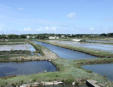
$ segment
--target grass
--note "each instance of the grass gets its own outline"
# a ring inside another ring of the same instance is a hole
[[[26,40],[24,39],[9,39],[5,40],[2,41],[2,39],[0,42],[24,42]]]
[[[41,48],[42,48],[40,45],[36,44],[33,42],[29,40],[27,40],[27,43],[31,44],[36,50],[36,52],[38,52],[42,55],[44,55],[44,53],[43,53]]]
[[[31,52],[32,51],[24,50],[12,50],[10,51],[0,51],[0,55],[4,55],[17,54],[30,54]]]
[[[53,72],[49,72],[37,74],[20,76],[10,78],[6,79],[0,79],[0,85],[5,85],[6,83],[9,84],[9,83],[12,84],[20,84],[21,82],[26,83],[38,81],[51,81],[55,80],[62,81],[66,83],[69,83],[73,81],[79,82],[79,84],[83,84],[87,79],[91,79],[96,80],[100,83],[106,83],[108,87],[113,87],[110,85],[113,85],[113,83],[109,82],[111,81],[106,80],[106,78],[95,73],[91,72],[88,71],[81,68],[81,65],[88,64],[88,63],[92,64],[90,63],[95,63],[95,61],[99,61],[98,63],[100,62],[108,63],[108,61],[111,62],[112,61],[113,63],[113,58],[110,59],[97,59],[86,61],[88,60],[78,60],[76,61],[64,59],[59,58],[57,59],[52,61],[56,66],[59,70],[60,71]],[[107,60],[107,62],[105,61],[106,60]]]
[[[3,59],[5,60],[17,57],[24,56],[29,56],[27,55],[31,56],[31,54],[32,56],[31,51],[25,50],[13,50],[9,51],[0,51],[0,60]]]
[[[8,39],[8,41],[0,41],[0,45],[12,45],[21,44],[25,44],[26,42],[26,40],[22,39]]]
[[[95,56],[99,57],[103,58],[101,57],[106,58],[104,57],[109,58],[113,58],[113,53],[104,51],[96,50],[88,48],[81,47],[75,46],[77,47],[74,46],[61,44],[56,43],[52,42],[45,41],[43,40],[38,40],[49,44],[50,44],[61,47],[65,48],[76,51],[81,52]]]
[[[113,45],[113,43],[108,42],[110,41],[106,42],[95,42],[85,41],[83,42],[92,43],[97,43],[102,44]]]

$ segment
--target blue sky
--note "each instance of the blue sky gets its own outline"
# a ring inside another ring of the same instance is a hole
[[[99,33],[106,33],[113,32],[113,0],[0,0],[0,34],[21,34],[32,33],[61,33],[80,34]]]

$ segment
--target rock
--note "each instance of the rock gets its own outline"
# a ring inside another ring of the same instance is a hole
[[[19,87],[32,87],[28,84],[24,84]]]
[[[32,87],[37,87],[41,84],[37,82],[36,82],[32,84]]]
[[[86,83],[89,87],[100,87],[97,83],[97,81],[93,80],[87,80]]]
[[[42,85],[55,85],[62,84],[64,82],[55,81],[51,81],[53,82],[41,82]]]

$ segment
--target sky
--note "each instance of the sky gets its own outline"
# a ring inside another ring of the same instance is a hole
[[[0,34],[26,34],[31,33],[29,34],[47,33],[74,34],[93,34],[108,33],[113,32],[113,0],[0,0]]]

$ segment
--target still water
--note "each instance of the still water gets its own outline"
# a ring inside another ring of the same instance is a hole
[[[96,43],[94,42],[101,43],[113,43],[113,40],[85,40],[88,42],[93,42]]]
[[[64,48],[63,48],[49,44],[43,42],[35,41],[34,40],[35,43],[43,46],[49,49],[58,55],[59,57],[69,59],[88,59],[95,58],[95,56],[93,56],[80,52],[74,51]]]
[[[26,75],[38,73],[45,72],[52,72],[56,71],[56,67],[51,63],[47,61],[32,61],[30,62],[26,62],[18,63],[14,62],[4,63],[0,63],[0,77],[5,76],[22,75]]]
[[[73,46],[77,47],[76,46],[88,48],[96,50],[100,50],[104,51],[111,52],[113,53],[113,45],[106,44],[94,43],[85,43],[81,42],[83,43],[79,42],[69,41],[63,41],[53,40],[49,40],[47,41],[54,42],[62,44],[65,44]]]
[[[83,68],[97,73],[101,75],[106,76],[109,80],[113,81],[113,64],[95,64],[93,65],[84,65]]]

